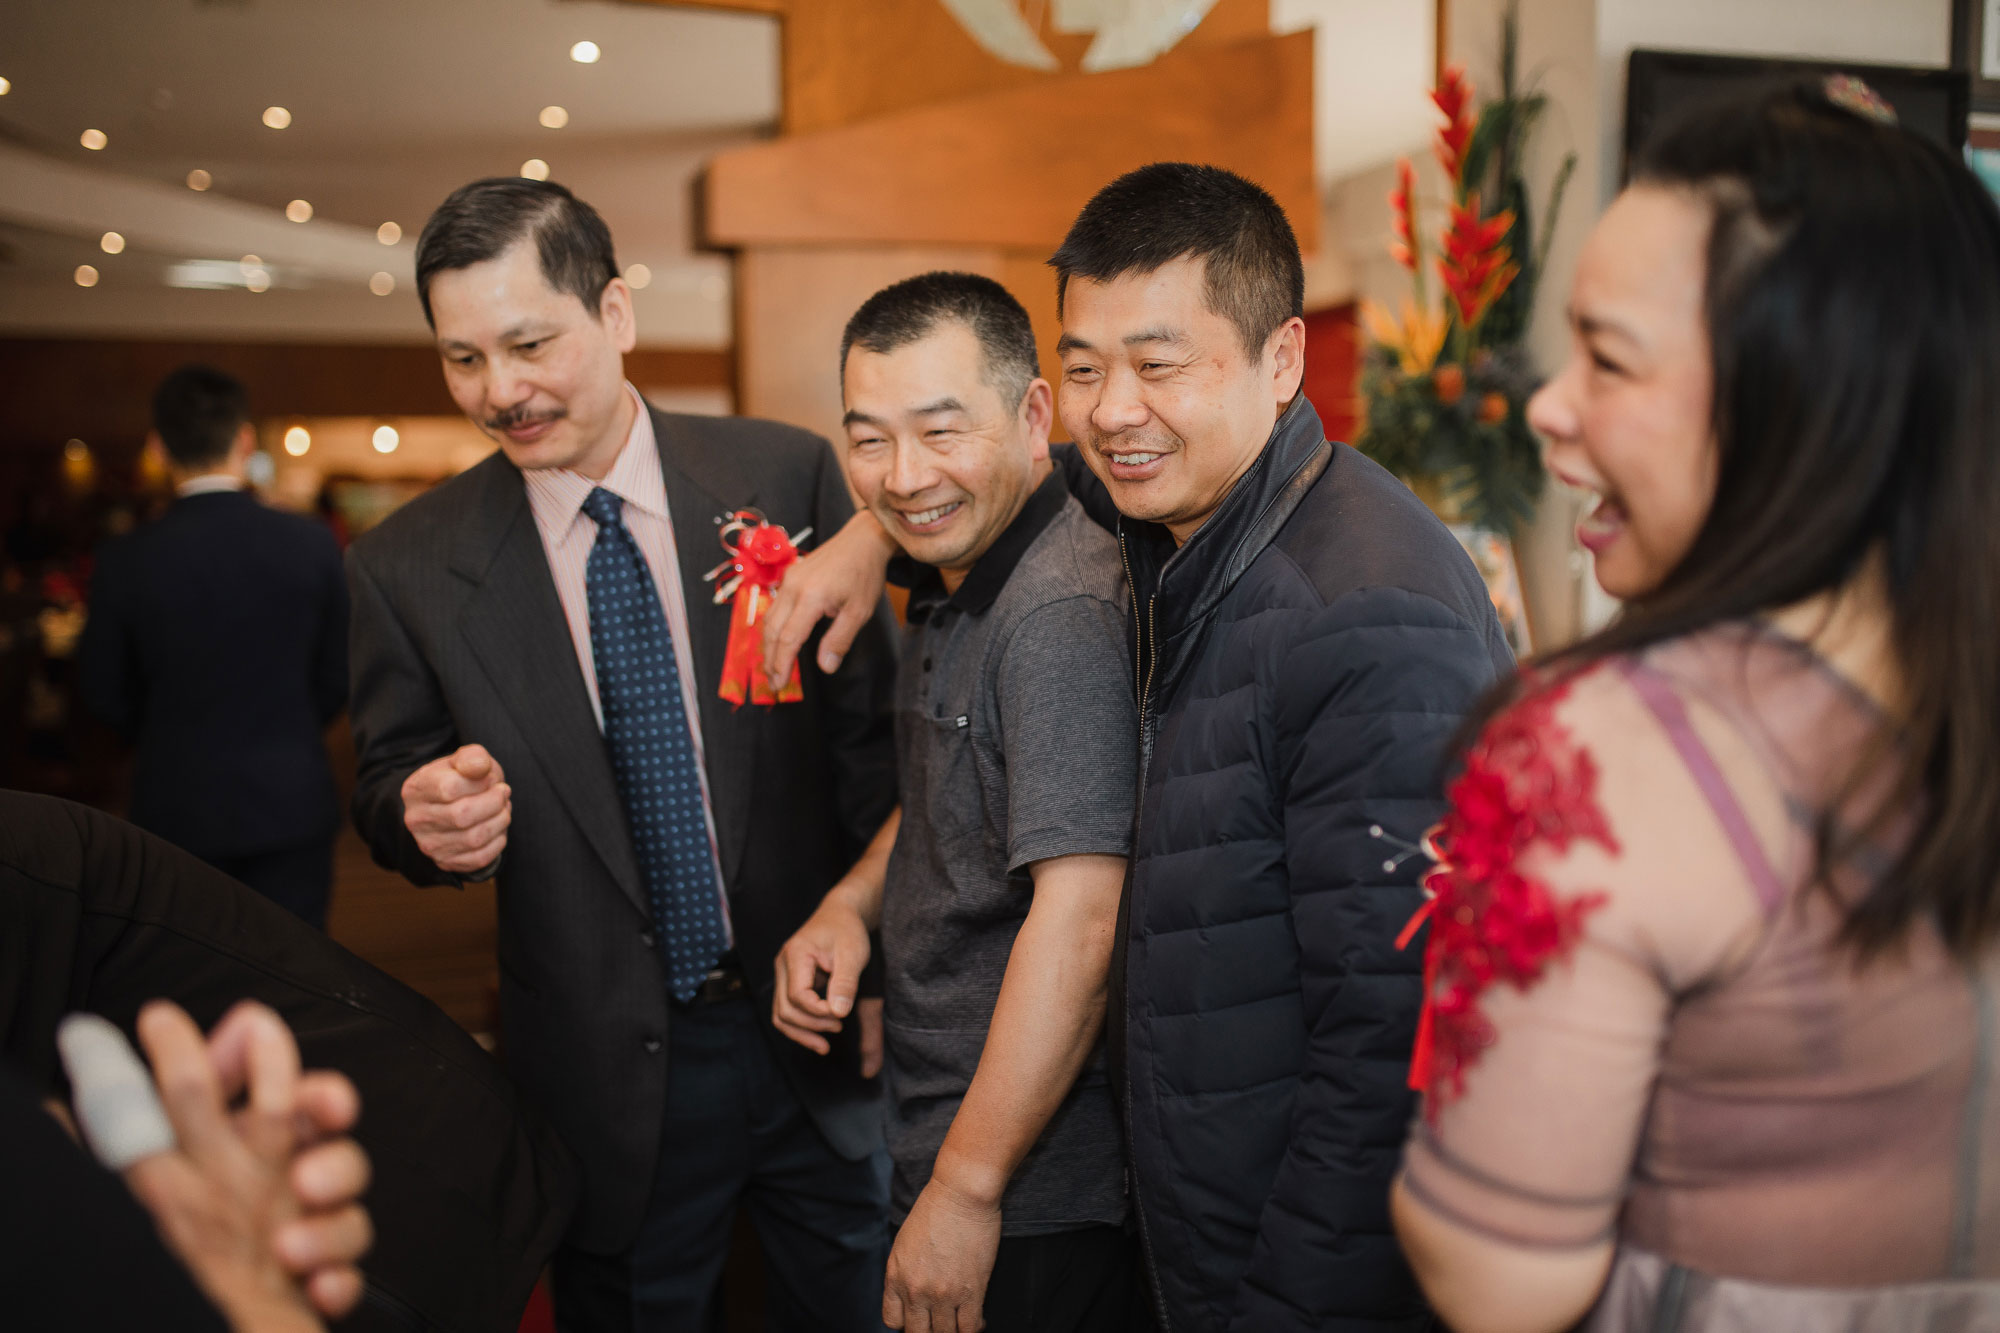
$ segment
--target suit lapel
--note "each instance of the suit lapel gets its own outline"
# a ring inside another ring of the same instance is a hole
[[[472,526],[454,554],[452,568],[477,584],[461,612],[460,629],[571,815],[620,888],[642,912],[651,913],[609,759],[590,701],[537,529],[518,474],[510,466],[491,475],[489,498],[479,509],[488,522]]]
[[[733,884],[747,837],[755,734],[745,717],[718,695],[731,611],[713,603],[713,587],[702,579],[725,555],[716,540],[718,515],[757,503],[753,489],[691,434],[657,411],[650,415],[660,456],[689,626],[689,635],[707,775],[724,882]]]

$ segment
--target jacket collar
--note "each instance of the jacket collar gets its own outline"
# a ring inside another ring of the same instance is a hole
[[[1332,453],[1316,411],[1301,391],[1279,417],[1260,456],[1237,482],[1212,516],[1178,550],[1164,525],[1122,517],[1118,532],[1131,560],[1136,605],[1143,607],[1153,598],[1152,613],[1162,641],[1169,641],[1204,621],[1274,538],[1325,469]]]
[[[912,622],[923,620],[943,605],[977,616],[990,609],[1028,549],[1068,503],[1069,491],[1061,471],[1053,469],[1027,498],[1020,511],[975,563],[955,593],[947,595],[940,571],[901,554],[893,558],[890,579],[911,589],[907,617]]]

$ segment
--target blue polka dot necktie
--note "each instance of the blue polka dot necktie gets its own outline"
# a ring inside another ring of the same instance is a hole
[[[703,807],[701,789],[674,646],[658,592],[633,537],[622,522],[622,499],[601,487],[592,490],[581,508],[599,527],[586,567],[586,588],[593,658],[606,741],[628,824],[651,904],[671,995],[684,1002],[691,999],[728,946]]]

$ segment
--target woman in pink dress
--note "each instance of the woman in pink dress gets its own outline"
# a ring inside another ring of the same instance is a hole
[[[1436,1309],[1460,1333],[1512,1330],[2000,1330],[2000,613],[2000,213],[1960,160],[1904,129],[1864,85],[1839,81],[1769,93],[1696,115],[1655,144],[1591,236],[1572,289],[1573,354],[1530,407],[1557,475],[1600,498],[1579,530],[1604,588],[1627,603],[1612,627],[1526,672],[1469,749],[1432,847],[1428,1001],[1411,1076],[1425,1093],[1392,1202],[1402,1244]]]

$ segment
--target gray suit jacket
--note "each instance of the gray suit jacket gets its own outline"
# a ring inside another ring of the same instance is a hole
[[[421,885],[455,882],[420,853],[403,824],[400,785],[414,769],[467,743],[482,743],[500,762],[513,791],[513,820],[498,877],[501,1006],[507,1059],[514,1077],[554,1122],[583,1165],[584,1191],[570,1243],[610,1253],[629,1245],[644,1214],[662,1123],[669,1003],[646,895],[613,775],[519,472],[498,454],[410,503],[353,545],[348,561],[353,606],[351,715],[360,763],[352,812],[377,861]],[[820,674],[804,651],[802,703],[734,709],[717,696],[729,615],[709,602],[700,576],[720,559],[715,518],[726,510],[755,505],[788,530],[831,535],[852,512],[833,452],[818,436],[767,421],[652,414],[689,610],[691,647],[720,856],[741,958],[760,1004],[769,1005],[775,953],[861,851],[895,803],[890,707],[895,662],[886,607],[833,677]],[[852,1048],[820,1058],[770,1032],[766,1035],[830,1145],[852,1159],[872,1151],[880,1139],[878,1088],[859,1079]]]

